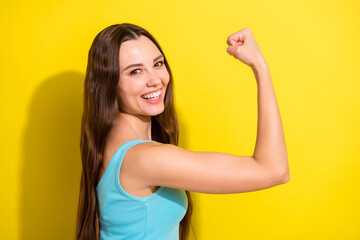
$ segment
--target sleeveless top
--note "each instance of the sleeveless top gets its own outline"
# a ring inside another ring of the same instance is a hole
[[[184,190],[169,188],[161,186],[157,191],[146,197],[137,197],[129,194],[123,189],[119,180],[119,172],[125,154],[130,147],[143,142],[154,142],[151,140],[134,139],[125,143],[118,148],[110,160],[106,169],[96,189],[97,193],[99,214],[100,230],[100,240],[118,240],[122,239],[133,240],[161,239],[174,240],[179,240],[179,224],[186,212],[188,206],[188,202],[186,194]]]

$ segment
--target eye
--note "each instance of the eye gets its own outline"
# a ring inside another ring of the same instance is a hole
[[[131,70],[130,75],[136,74],[136,70],[137,72],[139,70],[140,72],[140,69],[136,69],[132,71]]]
[[[161,66],[165,63],[162,61],[160,61],[155,64],[155,65],[160,63],[161,64],[157,66]]]

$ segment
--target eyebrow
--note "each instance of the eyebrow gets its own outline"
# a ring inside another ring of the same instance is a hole
[[[129,68],[139,66],[143,66],[143,64],[141,63],[136,63],[138,64],[133,64],[129,65],[122,70],[122,72]],[[159,59],[164,57],[162,54],[158,56],[159,57],[154,58],[153,62],[157,61]]]

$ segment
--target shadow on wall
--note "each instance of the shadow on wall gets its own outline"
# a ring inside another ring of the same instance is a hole
[[[35,93],[28,107],[28,118],[23,137],[23,159],[21,175],[20,230],[20,240],[62,239],[75,239],[75,227],[81,172],[80,143],[80,131],[83,100],[83,89],[84,75],[74,72],[65,72],[45,80]]]

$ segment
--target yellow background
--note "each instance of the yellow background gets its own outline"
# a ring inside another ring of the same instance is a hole
[[[109,25],[125,22],[137,24],[149,30],[162,46],[174,74],[176,103],[180,124],[180,146],[195,151],[216,151],[251,156],[255,147],[257,116],[256,81],[250,68],[226,53],[226,40],[229,35],[245,27],[251,29],[269,65],[280,110],[287,144],[291,175],[290,183],[264,190],[246,193],[223,195],[193,193],[195,209],[193,220],[195,233],[199,239],[272,239],[277,240],[300,239],[360,239],[359,169],[360,119],[360,5],[359,1],[189,1],[88,1],[59,0],[37,1],[8,1],[3,3],[0,12],[1,27],[0,58],[1,63],[0,80],[1,122],[0,154],[1,164],[0,239],[72,239],[74,234],[80,175],[79,137],[84,75],[87,62],[87,53],[96,34]]]

